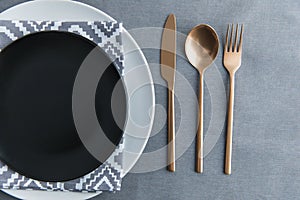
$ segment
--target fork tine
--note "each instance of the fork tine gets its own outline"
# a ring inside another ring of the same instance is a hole
[[[237,46],[238,32],[238,25],[237,23],[236,28],[235,39],[234,48],[234,52],[237,52]]]
[[[233,46],[232,47],[233,39],[233,34],[234,26],[232,23],[231,28],[231,34],[230,39],[229,52],[232,52]]]
[[[242,24],[241,28],[240,39],[238,50],[238,52],[242,51],[242,47],[243,37],[242,37],[244,29],[244,25]]]
[[[227,32],[226,36],[226,40],[224,50],[226,53],[228,50],[228,39],[229,35],[230,25],[228,24]]]

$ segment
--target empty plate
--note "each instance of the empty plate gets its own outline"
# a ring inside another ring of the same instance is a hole
[[[67,32],[48,31],[31,34],[23,37],[13,42],[1,51],[0,56],[0,159],[16,172],[36,180],[54,182],[71,180],[82,176],[94,170],[102,164],[89,153],[81,141],[76,130],[72,113],[72,94],[74,82],[79,68],[89,53],[96,50],[99,67],[104,67],[100,63],[106,63],[109,59],[105,52],[91,41],[79,35]],[[122,127],[124,127],[126,116],[126,100],[125,89],[123,85],[117,99],[111,101],[114,88],[120,77],[113,62],[105,71],[99,82],[95,96],[95,109],[99,123],[108,138],[117,146],[123,135]],[[114,104],[118,105],[118,124],[115,122],[112,111]],[[103,157],[108,158],[115,149],[103,149]]]

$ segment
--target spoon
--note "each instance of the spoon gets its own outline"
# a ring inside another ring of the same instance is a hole
[[[200,75],[199,92],[198,102],[199,104],[198,119],[198,123],[196,153],[196,172],[201,173],[203,172],[203,87],[204,73],[207,68],[212,64],[216,57],[218,52],[219,46],[219,40],[216,32],[211,26],[204,24],[200,24],[193,28],[188,35],[186,40],[185,47],[185,52],[187,57],[189,61],[198,71]]]

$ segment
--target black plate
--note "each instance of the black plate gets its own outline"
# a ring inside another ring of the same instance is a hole
[[[28,35],[8,45],[0,54],[0,159],[11,168],[21,174],[34,179],[44,181],[66,181],[80,177],[99,167],[102,163],[97,160],[86,150],[77,133],[72,114],[72,94],[75,77],[81,64],[89,53],[97,47],[99,68],[102,62],[107,63],[108,57],[96,44],[81,36],[72,33],[64,32],[48,31]],[[99,123],[110,140],[116,145],[120,142],[123,132],[113,119],[111,108],[111,97],[114,86],[119,81],[120,77],[114,65],[112,63],[105,71],[97,87],[95,107]],[[126,100],[125,91],[122,84],[122,90],[115,103],[122,105],[120,114],[124,126],[126,115]],[[114,149],[103,149],[104,157],[108,157]]]

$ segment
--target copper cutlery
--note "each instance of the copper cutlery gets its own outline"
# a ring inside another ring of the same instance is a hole
[[[186,41],[185,45],[185,49],[186,55],[189,61],[198,71],[200,76],[199,83],[199,97],[198,104],[199,102],[198,119],[198,126],[196,144],[196,172],[201,173],[203,172],[203,94],[204,74],[205,70],[212,64],[216,57],[218,52],[219,46],[219,40],[216,32],[211,26],[204,24],[200,24],[192,29],[188,35]]]
[[[176,19],[174,14],[170,14],[167,19],[164,28],[162,36],[161,49],[161,59],[160,57],[161,65],[161,73],[162,77],[166,80],[168,88],[168,170],[174,173],[175,169],[175,123],[174,100],[174,85],[175,81],[176,61]]]
[[[219,39],[215,30],[210,26],[206,24],[201,24],[194,27],[187,36],[185,44],[185,52],[190,64],[196,68],[200,76],[199,81],[199,89],[198,104],[199,108],[198,113],[197,133],[196,142],[196,172],[203,173],[203,118],[204,74],[206,70],[215,60],[219,49]],[[176,20],[174,14],[170,14],[167,19],[163,30],[161,46],[161,74],[167,83],[168,89],[168,170],[174,172],[175,170],[175,121],[174,98],[175,70],[176,72]],[[232,144],[233,120],[235,73],[241,65],[243,34],[243,25],[241,25],[240,32],[238,24],[234,30],[234,24],[228,26],[224,50],[223,63],[229,74],[230,78],[230,88],[228,106],[228,112],[226,145],[225,166],[225,174],[231,174]]]
[[[230,76],[230,90],[228,108],[227,134],[226,145],[225,168],[225,173],[229,175],[231,172],[232,147],[232,142],[233,122],[233,118],[234,98],[235,74],[241,65],[242,51],[242,47],[243,37],[242,39],[243,31],[243,26],[242,24],[239,36],[238,37],[238,33],[239,28],[237,24],[236,26],[235,35],[235,40],[233,45],[233,39],[234,25],[232,24],[233,25],[228,25],[228,28],[226,37],[226,41],[224,49],[224,52],[223,63],[228,72]],[[229,40],[229,33],[230,35],[230,43]],[[238,38],[239,37],[239,41],[238,43]]]

